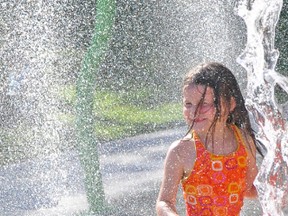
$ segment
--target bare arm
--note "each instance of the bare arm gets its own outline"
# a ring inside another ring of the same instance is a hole
[[[164,169],[164,173],[160,190],[156,206],[157,214],[159,216],[174,216],[178,215],[176,209],[176,198],[178,190],[179,183],[183,175],[184,170],[183,165],[179,156],[178,150],[179,146],[178,145],[180,141],[173,143],[169,149],[165,160]]]
[[[256,163],[256,148],[252,139],[248,139],[248,140],[250,144],[251,148],[248,145],[247,149],[246,147],[248,155],[247,159],[247,164],[248,170],[247,168],[246,186],[246,190],[244,196],[248,198],[254,198],[258,197],[256,188],[253,183],[258,173],[258,169]]]

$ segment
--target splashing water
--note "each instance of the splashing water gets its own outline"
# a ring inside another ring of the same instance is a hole
[[[283,104],[277,104],[274,97],[274,90],[277,83],[287,94],[288,90],[288,79],[275,71],[275,68],[279,54],[274,48],[275,27],[279,17],[283,2],[282,0],[259,0],[251,1],[241,0],[235,9],[239,16],[243,18],[247,27],[247,44],[243,53],[239,56],[238,61],[247,71],[248,75],[247,94],[246,104],[254,119],[258,129],[257,138],[264,144],[267,149],[267,153],[263,161],[256,179],[255,184],[258,191],[259,199],[262,206],[264,215],[284,215],[284,208],[287,204],[287,200],[288,184],[288,170],[287,166],[288,162],[288,145],[287,126],[283,111]]]

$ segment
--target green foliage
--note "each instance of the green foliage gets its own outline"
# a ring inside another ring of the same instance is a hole
[[[283,0],[283,5],[277,27],[276,28],[275,45],[276,49],[278,49],[280,53],[277,66],[276,69],[277,71],[285,76],[288,76],[288,48],[287,44],[288,38],[288,30],[287,32],[288,24],[288,12],[287,14],[288,8],[288,2],[287,0]],[[278,86],[277,85],[275,90],[276,94],[276,97],[279,103],[283,103],[287,101],[288,101],[288,96],[286,92]]]
[[[280,53],[280,55],[278,61],[277,70],[284,75],[288,76],[288,45],[287,47],[288,33],[287,29],[288,25],[288,12],[287,14],[288,8],[288,1],[286,0],[283,1],[283,6],[281,11],[279,20],[276,28],[275,45],[276,49],[278,49]]]

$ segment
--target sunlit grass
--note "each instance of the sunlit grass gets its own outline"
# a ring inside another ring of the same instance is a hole
[[[126,92],[96,91],[95,96],[93,112],[94,112],[95,126],[95,134],[99,140],[110,140],[117,139],[142,133],[146,133],[171,127],[174,124],[182,124],[182,119],[181,104],[178,102],[170,102],[159,104],[150,104],[146,97],[152,94],[145,90],[134,92]],[[68,86],[63,91],[62,95],[70,106],[75,107],[76,102],[76,89],[72,86]],[[69,114],[61,115],[61,119],[67,122],[68,121],[74,122],[76,116],[74,112],[74,115]]]

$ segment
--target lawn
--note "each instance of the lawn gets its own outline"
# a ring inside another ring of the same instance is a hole
[[[143,133],[147,133],[183,124],[182,110],[180,101],[175,101],[156,104],[150,104],[148,98],[153,94],[147,90],[142,90],[135,92],[121,92],[98,90],[100,91],[95,91],[93,111],[94,116],[90,118],[95,119],[95,132],[97,139],[106,141],[118,139]],[[70,105],[72,112],[70,113],[62,114],[61,119],[65,119],[73,125],[76,117],[74,109],[76,102],[76,88],[72,84],[71,86],[67,86],[63,89],[62,96],[66,104]]]

